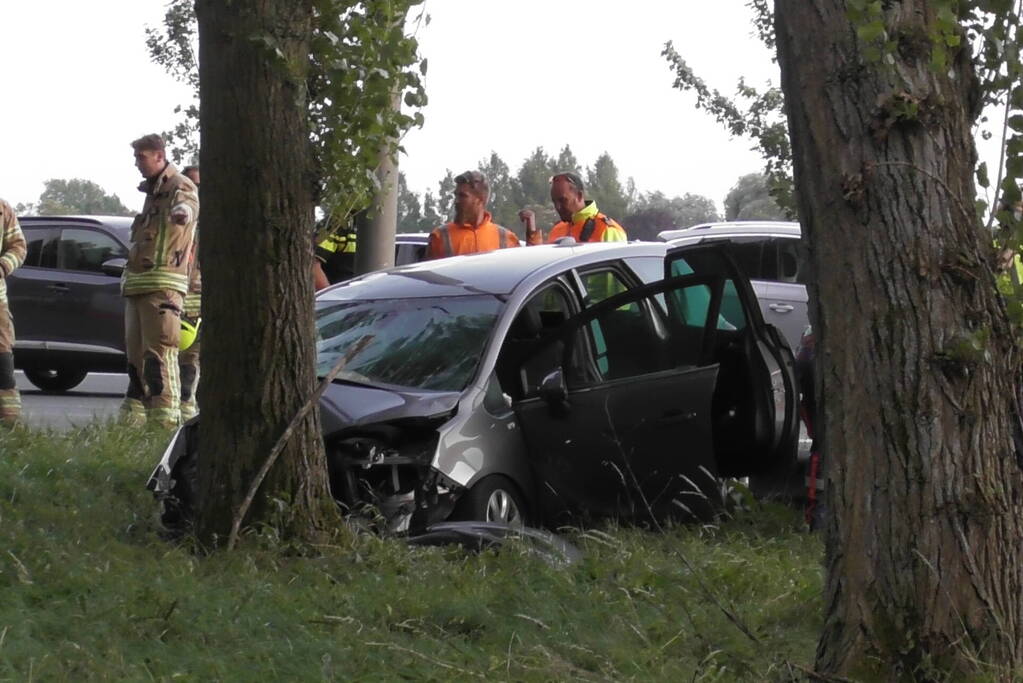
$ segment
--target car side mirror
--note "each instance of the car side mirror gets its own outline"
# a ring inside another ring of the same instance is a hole
[[[540,397],[548,404],[553,414],[560,415],[567,414],[569,406],[568,401],[568,393],[562,369],[558,368],[545,376],[542,381],[539,390]]]
[[[128,260],[120,257],[107,260],[101,264],[101,270],[104,274],[116,277],[121,277],[125,268]]]

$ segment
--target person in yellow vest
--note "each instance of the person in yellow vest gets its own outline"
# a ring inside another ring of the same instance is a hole
[[[354,277],[355,271],[355,257],[357,249],[357,241],[355,232],[351,228],[332,231],[325,235],[318,234],[315,243],[314,254],[315,258],[313,270],[314,278],[314,288],[318,291],[334,283]]]
[[[202,285],[198,254],[199,233],[197,223],[189,258],[188,290],[184,297],[181,338],[179,342],[178,360],[180,383],[180,413],[182,423],[197,415],[196,391],[200,373],[200,341],[195,335],[198,330],[201,316],[201,297]],[[200,167],[192,165],[184,168],[182,174],[189,178],[198,190],[200,182]]]
[[[578,242],[627,242],[626,232],[617,222],[600,212],[594,200],[585,200],[583,181],[576,173],[564,172],[551,177],[551,200],[561,221],[553,226],[549,232],[546,242],[553,243],[563,237],[572,237]],[[544,243],[543,235],[536,224],[534,211],[528,210],[521,210],[518,215],[525,227],[527,244],[535,245]]]
[[[23,263],[27,252],[25,239],[14,211],[6,201],[0,199],[0,426],[12,427],[20,423],[21,411],[20,395],[15,384],[13,359],[14,327],[6,295],[6,278]]]
[[[157,134],[149,134],[132,142],[136,166],[144,179],[138,189],[146,194],[143,209],[136,217],[131,228],[131,246],[122,282],[122,293],[125,298],[125,326],[128,376],[129,384],[121,409],[122,418],[129,423],[140,424],[150,420],[166,428],[178,425],[180,418],[180,396],[178,350],[183,299],[188,290],[189,260],[199,209],[198,195],[195,185],[166,159],[164,141]]]

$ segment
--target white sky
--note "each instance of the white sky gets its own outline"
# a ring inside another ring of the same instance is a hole
[[[719,124],[693,107],[694,95],[672,89],[673,76],[660,52],[665,40],[673,40],[678,51],[711,86],[731,95],[740,76],[755,86],[779,79],[770,54],[753,35],[745,0],[558,0],[426,0],[431,22],[420,29],[421,53],[428,61],[426,126],[407,134],[401,166],[413,191],[433,190],[447,168],[457,172],[474,167],[494,149],[514,171],[529,152],[541,145],[553,156],[567,143],[584,166],[592,164],[602,151],[610,152],[624,180],[632,175],[640,191],[661,190],[670,196],[688,192],[708,196],[719,204],[739,176],[761,170],[762,163],[747,140],[730,139]],[[93,180],[135,210],[142,204],[129,141],[145,133],[168,129],[178,120],[172,108],[189,100],[188,90],[148,61],[143,26],[159,24],[164,10],[163,0],[38,0],[34,2],[5,1],[0,9],[2,85],[9,98],[0,124],[0,195],[12,203],[36,201],[46,179],[79,177]]]

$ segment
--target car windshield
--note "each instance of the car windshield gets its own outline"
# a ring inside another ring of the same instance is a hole
[[[461,391],[471,380],[502,305],[499,299],[490,295],[338,302],[317,311],[317,374],[325,377],[338,363],[347,358],[338,378],[359,383],[393,385],[423,390]]]

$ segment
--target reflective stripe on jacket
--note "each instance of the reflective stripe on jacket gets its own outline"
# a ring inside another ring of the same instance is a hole
[[[521,246],[515,233],[492,222],[490,213],[485,213],[483,222],[478,226],[451,222],[431,232],[426,253],[426,259],[444,258],[450,256],[484,252]]]
[[[325,263],[327,259],[336,254],[354,254],[357,250],[357,241],[355,233],[332,233],[317,243],[315,249],[315,255],[318,260]]]

